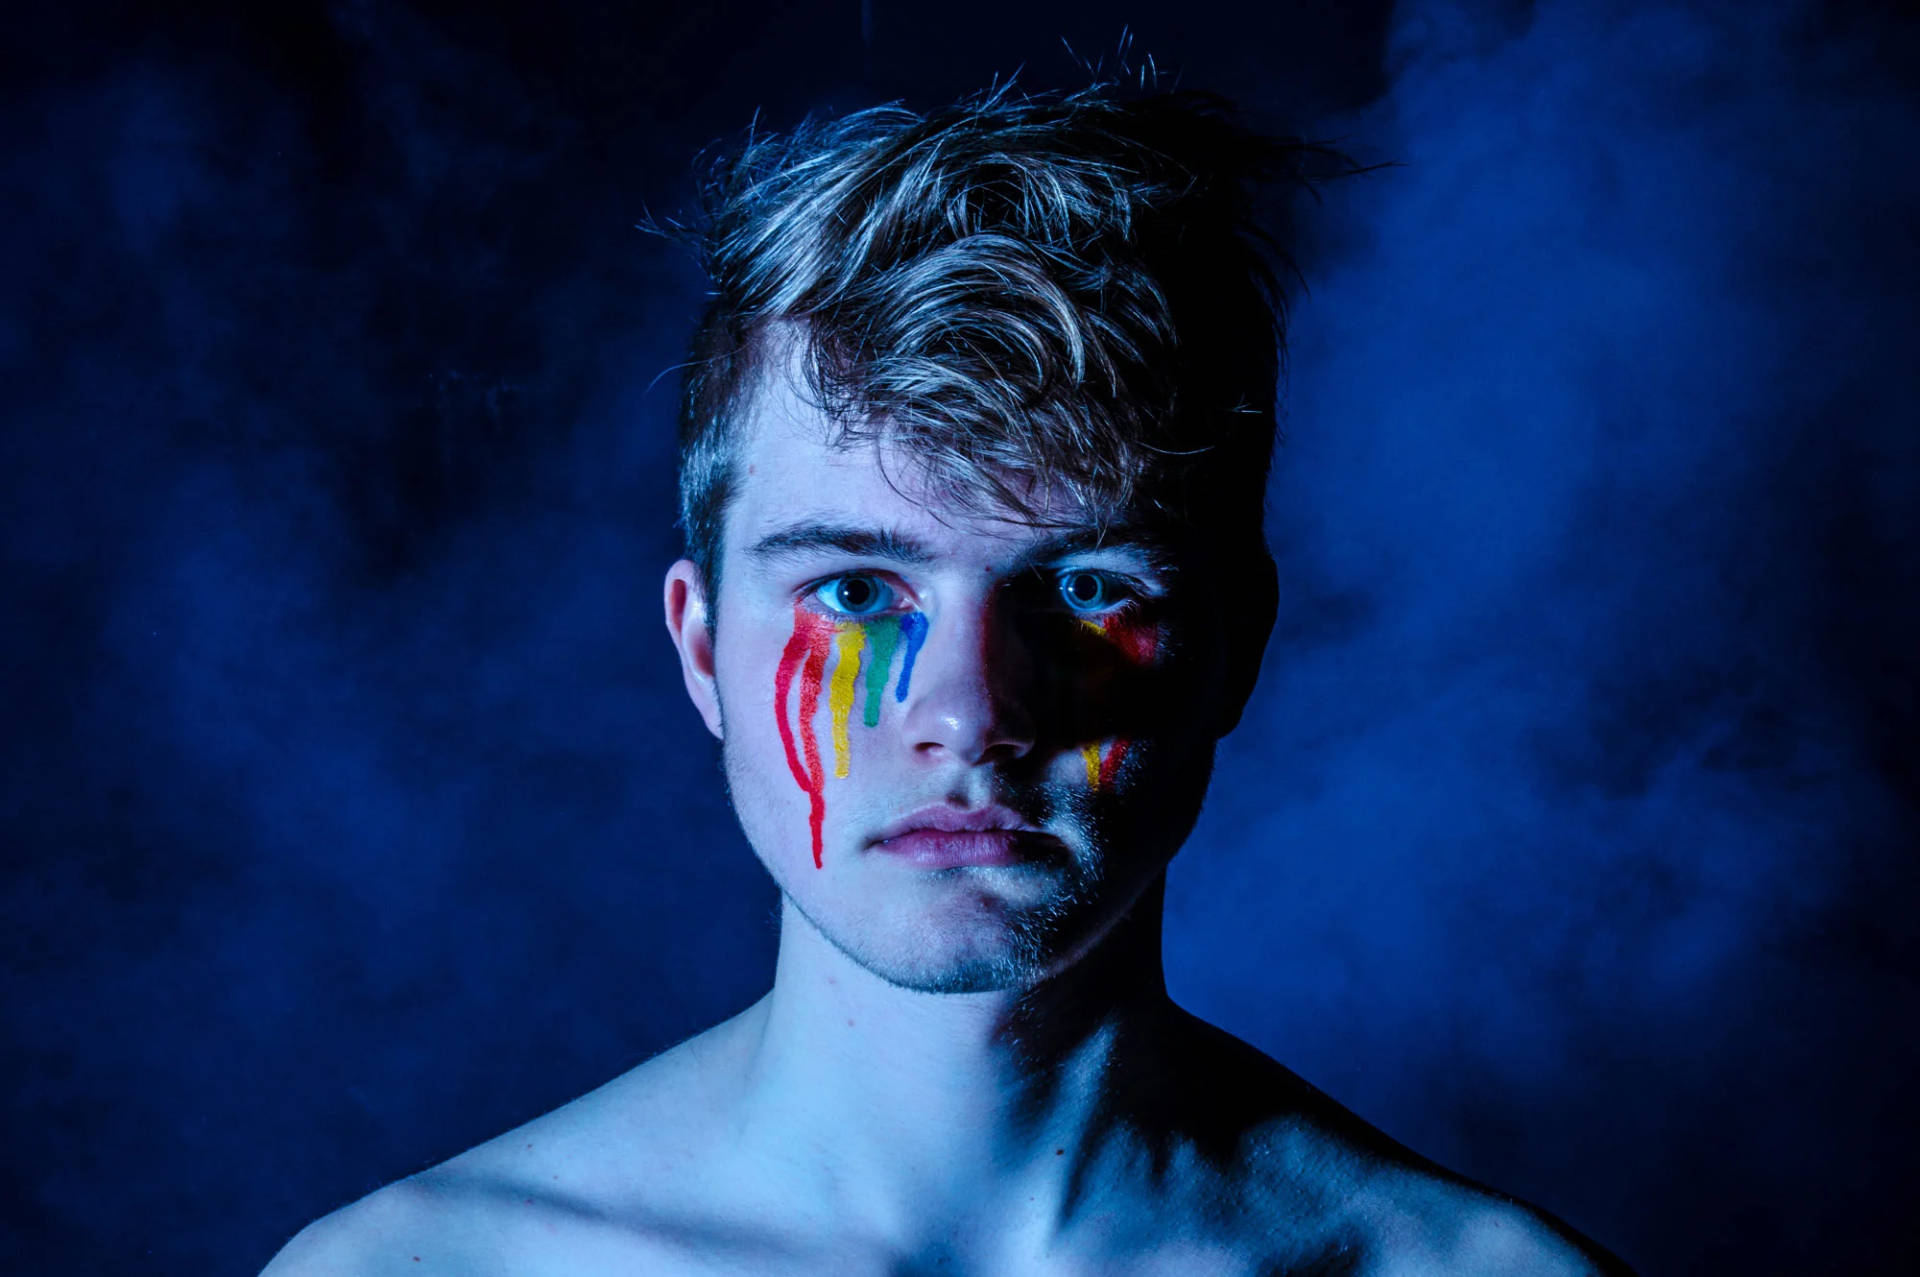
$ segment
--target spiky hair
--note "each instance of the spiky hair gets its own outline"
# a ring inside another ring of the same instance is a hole
[[[801,387],[824,414],[837,447],[888,439],[921,470],[914,478],[964,510],[1009,512],[1034,522],[1162,521],[1174,529],[1261,542],[1263,494],[1276,432],[1277,381],[1284,353],[1286,257],[1264,231],[1281,205],[1261,197],[1310,184],[1332,151],[1249,132],[1219,98],[1101,83],[1071,94],[1022,95],[1003,85],[926,115],[892,104],[772,135],[757,132],[711,167],[698,222],[679,231],[695,242],[712,285],[687,366],[680,415],[680,511],[690,556],[714,589],[744,407],[771,366],[790,357],[774,334],[796,333]]]

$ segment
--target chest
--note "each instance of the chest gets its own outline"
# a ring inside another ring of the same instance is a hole
[[[1119,1272],[1135,1277],[1329,1277],[1361,1271],[1361,1247],[1340,1229],[1300,1221],[1170,1210],[1160,1205],[1092,1211],[1045,1246],[1017,1248],[990,1225],[954,1230],[937,1241],[909,1249],[817,1224],[732,1217],[710,1209],[697,1218],[650,1211],[623,1220],[547,1220],[517,1231],[501,1271],[529,1277],[652,1274],[662,1277],[766,1277],[774,1273],[799,1277],[1108,1277]]]

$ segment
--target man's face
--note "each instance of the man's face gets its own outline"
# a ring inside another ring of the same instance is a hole
[[[824,420],[778,379],[750,408],[725,526],[717,607],[704,608],[691,563],[677,563],[668,578],[668,611],[693,698],[721,740],[732,800],[749,840],[793,905],[841,951],[891,983],[928,991],[1024,988],[1074,962],[1122,916],[1172,857],[1198,814],[1220,722],[1219,609],[1189,597],[1191,575],[1165,545],[1119,528],[1100,543],[1092,529],[1035,528],[1012,518],[969,516],[917,489],[911,459],[884,447],[830,448]]]

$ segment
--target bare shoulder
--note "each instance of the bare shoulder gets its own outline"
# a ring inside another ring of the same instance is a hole
[[[266,1267],[261,1277],[382,1277],[386,1274],[441,1272],[483,1273],[498,1270],[488,1253],[498,1250],[497,1221],[456,1194],[448,1194],[425,1177],[413,1177],[384,1188],[307,1226]]]
[[[1631,1271],[1615,1256],[1544,1211],[1456,1177],[1403,1150],[1382,1152],[1387,1140],[1357,1142],[1350,1133],[1296,1120],[1280,1123],[1255,1141],[1259,1151],[1249,1164],[1257,1169],[1245,1191],[1272,1253],[1293,1266],[1352,1273],[1362,1277],[1631,1277]]]
[[[1616,1257],[1542,1210],[1445,1176],[1402,1170],[1384,1175],[1365,1190],[1356,1203],[1362,1220],[1369,1261],[1363,1270],[1374,1277],[1456,1274],[1493,1277],[1630,1277],[1630,1270]]]
[[[1631,1277],[1631,1270],[1618,1258],[1545,1211],[1477,1185],[1431,1164],[1343,1111],[1336,1116],[1296,1114],[1265,1129],[1258,1138],[1259,1198],[1269,1212],[1293,1222],[1305,1218],[1319,1221],[1310,1237],[1325,1264],[1336,1260],[1361,1277],[1523,1277]]]
[[[1431,1277],[1438,1275],[1577,1277],[1631,1277],[1631,1269],[1608,1251],[1547,1212],[1451,1173],[1406,1148],[1255,1049],[1233,1040],[1217,1044],[1206,1060],[1209,1073],[1256,1097],[1250,1112],[1216,1125],[1239,1135],[1233,1160],[1236,1197],[1258,1223],[1263,1247],[1285,1264],[1378,1277]]]
[[[580,1098],[427,1170],[396,1182],[316,1221],[296,1235],[265,1269],[261,1277],[382,1277],[387,1273],[488,1275],[631,1270],[634,1263],[659,1259],[651,1251],[674,1231],[674,1185],[688,1182],[686,1159],[711,1140],[695,1125],[713,1107],[701,1092],[722,1069],[712,1067],[725,1047],[725,1024],[664,1053]]]

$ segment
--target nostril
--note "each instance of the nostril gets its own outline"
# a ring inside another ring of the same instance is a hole
[[[942,695],[947,689],[930,688],[916,707],[918,722],[908,724],[914,731],[917,753],[950,755],[966,763],[1021,756],[1033,747],[1033,735],[1025,714],[1016,707],[995,703],[982,696]]]
[[[909,683],[903,669],[900,698],[907,706],[901,722],[906,741],[918,756],[940,755],[968,764],[1023,755],[1033,747],[1034,732],[1026,703],[1027,661],[989,608],[952,607],[930,635]],[[902,643],[912,649],[924,635],[902,631]]]

